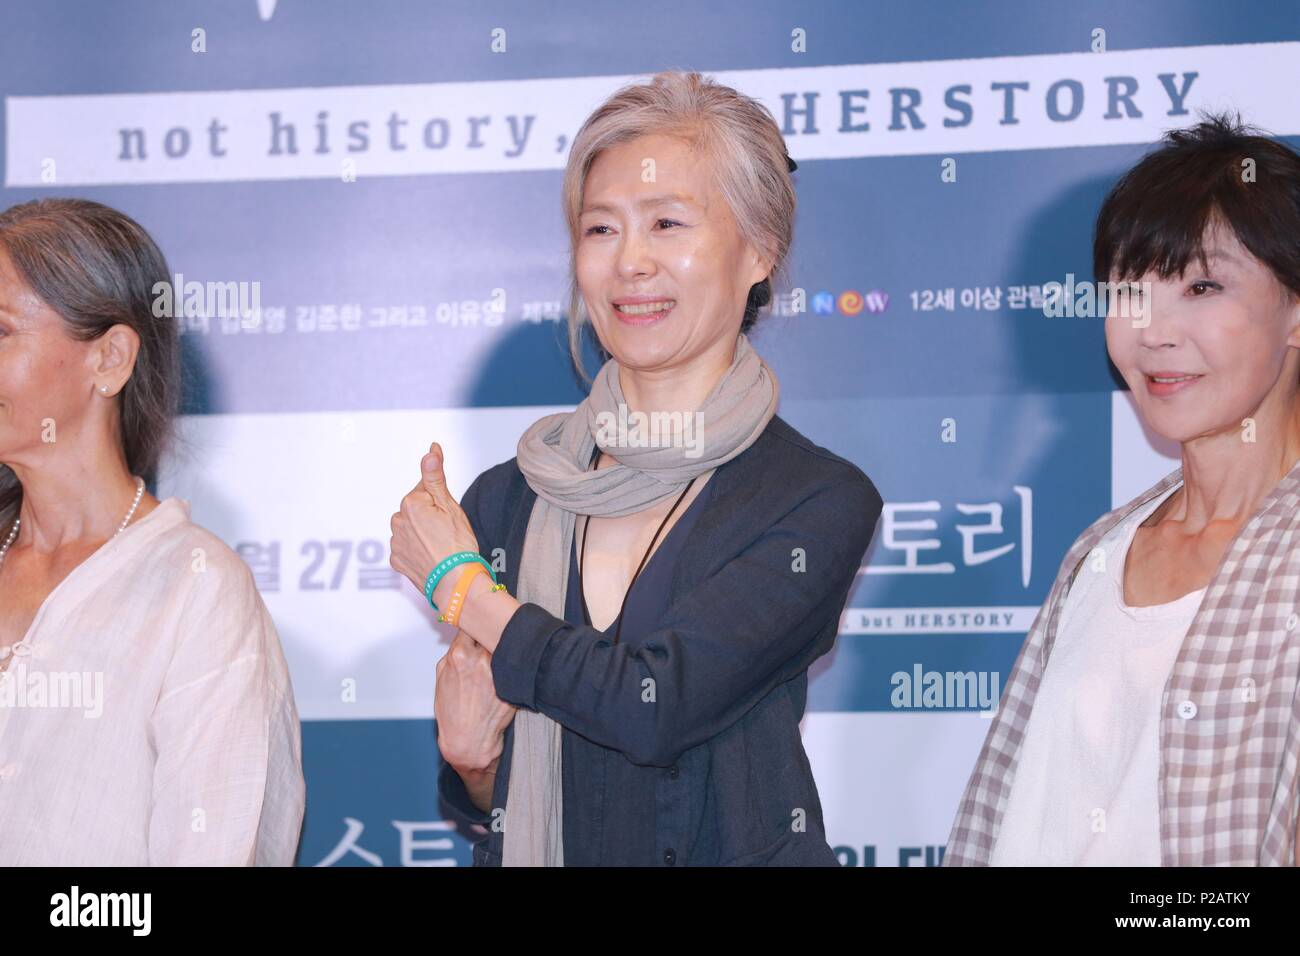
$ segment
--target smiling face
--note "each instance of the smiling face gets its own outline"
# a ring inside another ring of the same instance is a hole
[[[43,440],[47,420],[54,421],[58,441],[76,434],[87,413],[93,395],[91,343],[78,342],[66,333],[64,320],[45,303],[23,281],[4,252],[0,250],[0,463],[28,463],[51,453],[58,443]]]
[[[604,348],[624,367],[644,372],[685,364],[710,351],[723,350],[729,357],[740,327],[750,287],[771,271],[741,234],[725,201],[714,185],[712,171],[682,138],[656,134],[644,136],[602,151],[592,163],[585,183],[575,258],[578,285],[592,323]]]
[[[1114,299],[1104,325],[1110,358],[1129,386],[1143,420],[1160,435],[1179,442],[1223,432],[1241,432],[1242,420],[1255,414],[1270,397],[1294,396],[1300,363],[1300,307],[1266,265],[1252,256],[1229,229],[1215,223],[1206,230],[1204,245],[1209,269],[1194,259],[1182,275],[1162,280],[1153,270],[1139,280],[1151,283],[1151,302],[1145,302],[1147,317],[1141,320],[1121,315]]]

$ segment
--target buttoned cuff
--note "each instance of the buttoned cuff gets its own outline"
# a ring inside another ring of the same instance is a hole
[[[525,601],[511,616],[492,655],[491,667],[497,696],[506,702],[535,711],[537,677],[541,662],[553,633],[565,623],[536,604]]]
[[[490,821],[490,815],[478,809],[471,800],[463,780],[451,765],[444,761],[438,776],[437,786],[440,798],[465,822],[486,827]]]

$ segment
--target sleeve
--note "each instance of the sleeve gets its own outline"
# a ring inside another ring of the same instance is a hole
[[[150,722],[150,739],[156,753],[149,830],[149,864],[176,866],[288,866],[294,863],[305,807],[305,788],[301,760],[301,728],[276,629],[248,569],[234,552],[208,549],[208,566],[197,577],[179,621],[183,630]]]
[[[833,645],[840,616],[881,513],[882,498],[860,470],[854,478],[836,483],[822,482],[754,542],[665,610],[660,627],[633,645],[611,643],[595,628],[570,624],[532,603],[523,603],[508,622],[493,656],[493,675],[500,698],[546,714],[560,724],[643,765],[670,766],[686,751],[730,727],[776,686],[798,675]],[[798,548],[806,565],[800,569]]]

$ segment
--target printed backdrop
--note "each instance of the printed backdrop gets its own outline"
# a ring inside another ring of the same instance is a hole
[[[619,85],[665,68],[698,69],[761,99],[775,115],[795,159],[799,207],[791,286],[806,294],[804,311],[786,288],[752,340],[782,381],[782,417],[869,473],[888,503],[830,655],[814,666],[803,735],[820,789],[830,839],[845,865],[935,865],[1006,675],[1069,544],[1093,519],[1177,466],[1176,451],[1145,435],[1107,360],[1100,319],[1043,315],[1044,283],[1090,279],[1090,227],[1104,192],[1166,129],[1195,122],[1197,109],[1231,107],[1276,135],[1300,135],[1300,10],[1296,3],[1038,3],[686,2],[422,3],[415,0],[144,0],[113,2],[4,2],[0,39],[4,206],[44,195],[84,195],[128,211],[158,238],[181,288],[202,292],[177,310],[190,384],[181,447],[156,491],[189,499],[194,515],[244,556],[280,629],[302,717],[308,804],[300,865],[467,866],[470,844],[441,814],[434,784],[440,760],[432,730],[434,668],[451,635],[388,565],[389,516],[418,477],[418,458],[437,439],[457,495],[483,470],[514,455],[519,434],[536,419],[582,400],[563,340],[567,250],[559,193],[568,146],[585,116]],[[922,689],[966,674],[970,695],[923,695]]]

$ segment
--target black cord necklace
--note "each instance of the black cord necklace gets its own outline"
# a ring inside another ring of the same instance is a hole
[[[645,553],[624,595],[620,607],[614,639],[614,643],[618,642],[623,621],[623,611],[626,605],[627,599],[659,536],[667,522],[698,478],[698,474],[685,488],[661,523]],[[585,563],[585,547],[587,538],[586,531],[591,516],[584,516],[582,549],[579,558],[578,572],[584,621],[589,627],[592,623],[586,601],[582,578],[582,568]],[[589,471],[594,469],[599,459],[601,449],[597,446]]]

